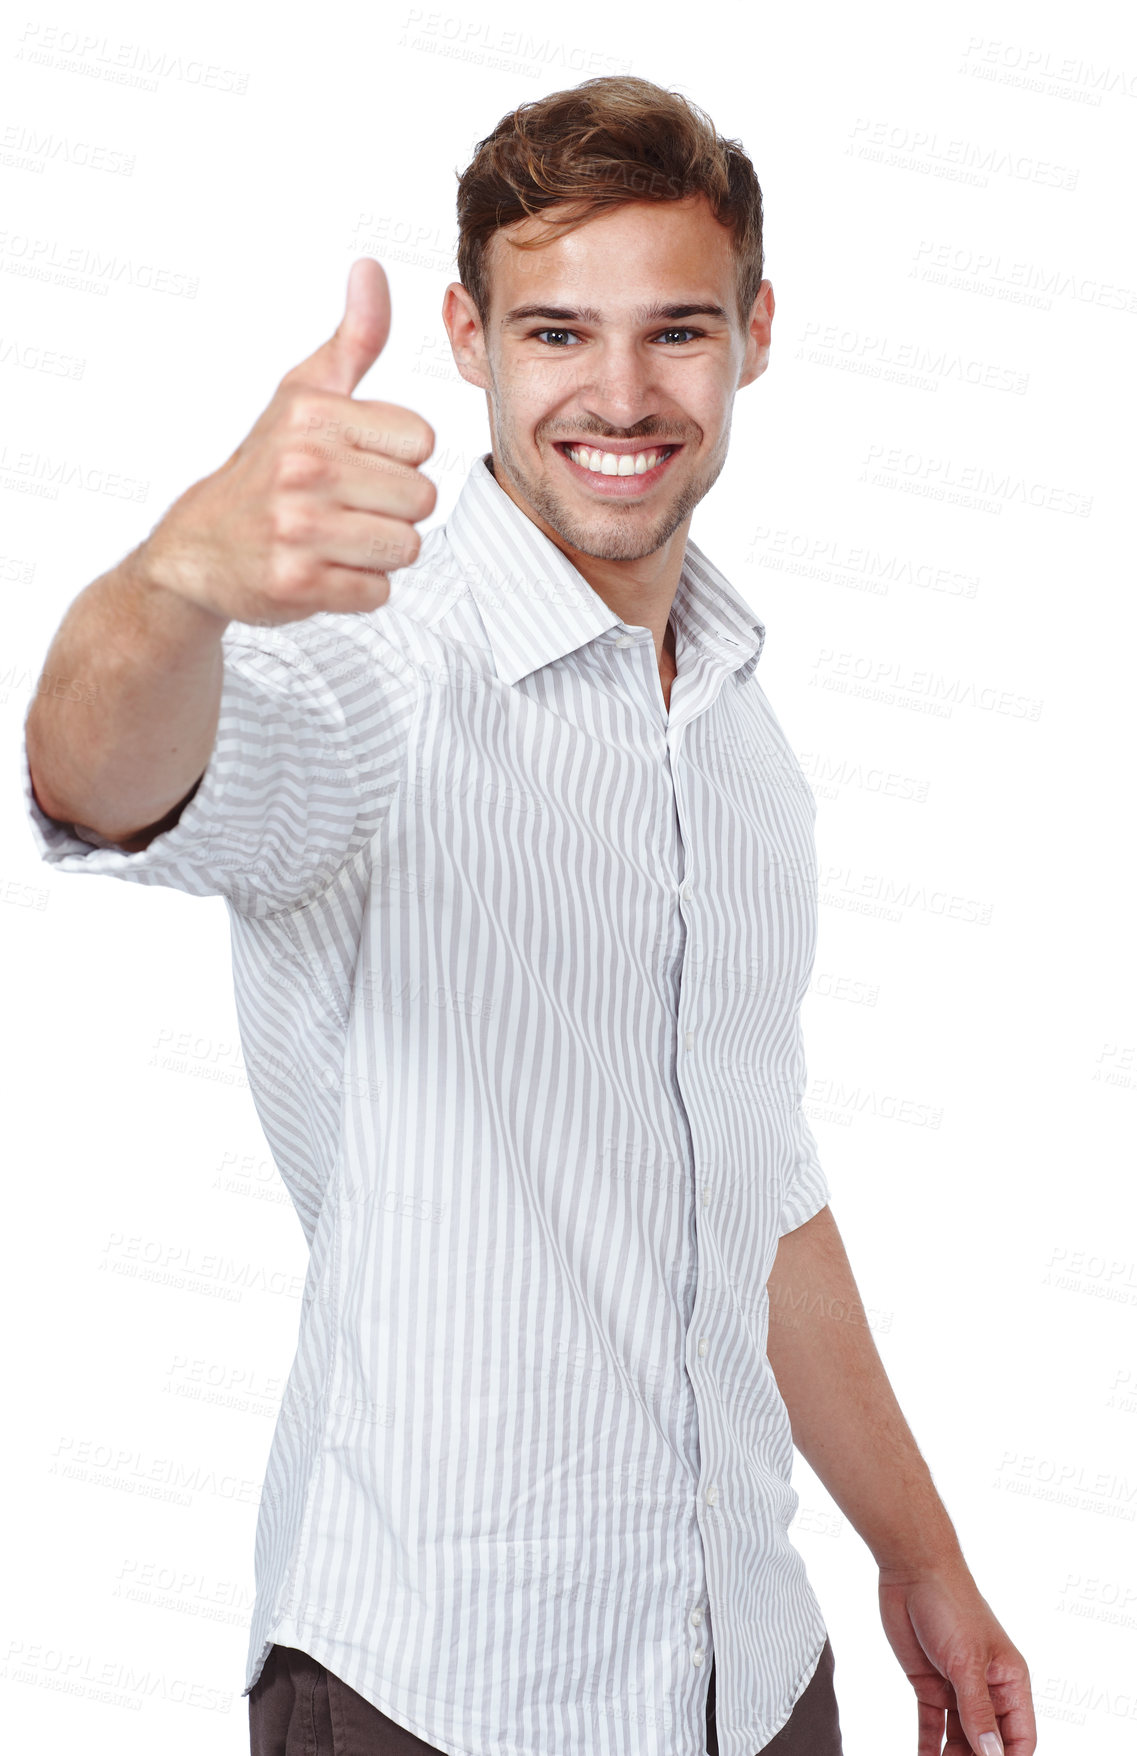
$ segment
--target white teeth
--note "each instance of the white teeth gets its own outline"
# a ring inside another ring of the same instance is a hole
[[[603,452],[597,449],[566,447],[567,453],[574,462],[594,473],[623,476],[635,474],[640,475],[655,467],[662,457],[662,450],[652,450],[645,453],[625,453],[619,454]]]

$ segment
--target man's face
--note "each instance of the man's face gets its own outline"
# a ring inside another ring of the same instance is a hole
[[[542,220],[525,220],[494,235],[486,258],[492,300],[484,332],[464,288],[449,288],[444,313],[459,369],[487,392],[495,472],[503,488],[572,549],[606,560],[636,560],[661,548],[715,483],[726,458],[734,392],[765,369],[774,299],[766,281],[744,329],[739,323],[732,235],[716,221],[705,199],[692,200],[631,203],[596,217],[534,250],[515,250],[509,236],[539,237],[548,229]]]

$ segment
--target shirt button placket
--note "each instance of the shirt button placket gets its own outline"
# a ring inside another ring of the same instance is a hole
[[[696,1635],[696,1642],[690,1650],[691,1662],[696,1666],[702,1666],[706,1656],[706,1648],[700,1635]],[[694,893],[694,883],[689,877],[685,877],[679,889],[679,901],[685,905],[691,904]],[[689,1054],[694,1050],[696,1032],[692,1029],[683,1029],[683,1050]],[[705,1614],[700,1607],[690,1613],[689,1622],[692,1629],[701,1629]],[[700,1360],[707,1358],[709,1350],[709,1337],[699,1336],[697,1344],[697,1354]],[[717,1502],[717,1488],[713,1485],[705,1492],[705,1504],[712,1508]],[[702,1204],[705,1209],[709,1204],[709,1183],[703,1183],[702,1188]],[[692,941],[691,923],[687,918],[687,941],[689,949]],[[699,1177],[699,1168],[696,1164],[696,1176]]]

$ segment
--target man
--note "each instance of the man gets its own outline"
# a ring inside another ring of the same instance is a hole
[[[789,1534],[795,1442],[875,1555],[883,1627],[918,1698],[918,1751],[1032,1756],[1036,1741],[1027,1667],[975,1584],[872,1343],[801,1104],[805,1080],[799,1017],[817,934],[812,797],[755,675],[765,626],[689,538],[691,514],[724,467],[734,394],[765,371],[775,301],[762,272],[761,194],[749,159],[688,102],[640,79],[613,77],[521,106],[481,143],[459,185],[459,281],[448,287],[442,312],[459,372],[486,393],[492,451],[473,465],[451,518],[421,545],[413,526],[433,510],[432,431],[415,412],[351,396],[386,341],[391,315],[379,265],[356,262],[334,337],[288,375],[242,446],[173,505],[139,548],[80,595],[60,626],[45,668],[89,682],[75,702],[37,693],[26,726],[28,808],[44,856],[61,866],[227,897],[244,1053],[259,1114],[312,1249],[296,1354],[261,1497],[247,1682],[255,1756],[289,1750],[603,1756],[833,1756],[842,1749],[824,1620]]]

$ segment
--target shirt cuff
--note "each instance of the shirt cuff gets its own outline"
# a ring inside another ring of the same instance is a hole
[[[156,834],[147,847],[130,853],[93,829],[52,819],[41,809],[32,787],[25,729],[21,742],[21,780],[25,813],[38,854],[45,863],[60,870],[110,875],[132,875],[165,870],[173,859],[198,847],[209,829],[216,838],[219,811],[223,806],[227,782],[216,761],[216,742],[201,780],[172,828]]]
[[[803,1225],[829,1203],[831,1194],[825,1174],[817,1162],[808,1162],[800,1167],[790,1191],[784,1196],[779,1219],[779,1235],[783,1235]]]

